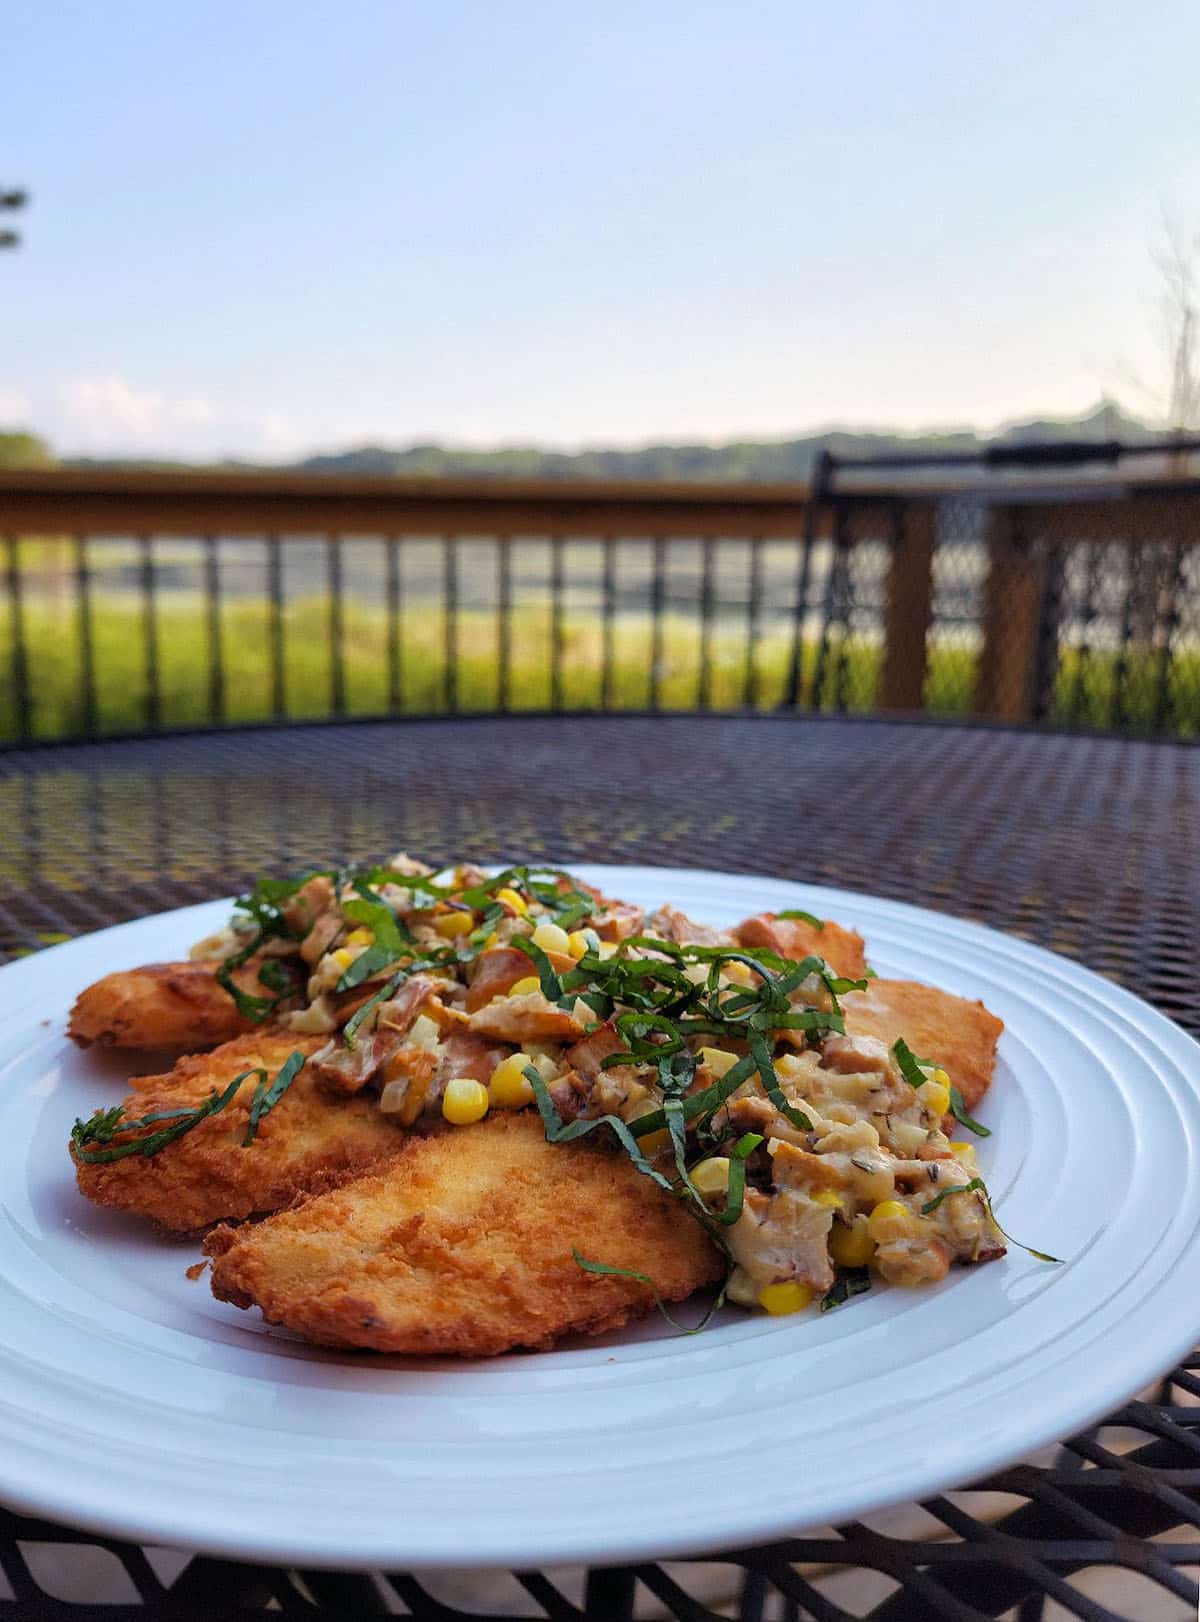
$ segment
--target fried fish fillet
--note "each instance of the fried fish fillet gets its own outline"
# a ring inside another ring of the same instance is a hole
[[[864,941],[862,936],[831,921],[814,924],[798,918],[785,918],[772,913],[764,913],[745,920],[735,928],[734,934],[739,944],[748,947],[768,948],[783,957],[798,961],[808,956],[821,957],[835,974],[854,979],[861,978],[865,970]]]
[[[841,1000],[847,1034],[877,1037],[889,1047],[901,1037],[919,1058],[934,1060],[944,1067],[962,1094],[968,1110],[973,1110],[987,1091],[993,1076],[998,1041],[1004,1024],[982,1004],[919,983],[877,978],[864,991],[847,993]]]
[[[244,1308],[257,1305],[268,1319],[321,1344],[417,1354],[492,1355],[517,1347],[544,1349],[571,1332],[602,1333],[653,1310],[653,1292],[635,1281],[586,1273],[572,1257],[573,1247],[588,1259],[645,1273],[665,1301],[679,1301],[722,1274],[723,1260],[698,1223],[618,1152],[602,1146],[549,1144],[536,1112],[490,1116],[484,1123],[412,1140],[383,1171],[359,1178],[252,1227],[214,1230],[204,1248],[215,1258],[211,1282],[215,1296]]]
[[[95,1044],[110,1047],[193,1052],[222,1043],[254,1028],[238,1011],[234,1001],[217,982],[215,962],[185,962],[154,964],[111,973],[85,989],[76,1000],[68,1021],[68,1035],[83,1048]],[[249,965],[234,976],[241,988],[255,995],[274,996],[273,992],[259,985],[254,968]]]
[[[321,1089],[311,1067],[306,1066],[259,1125],[254,1142],[244,1146],[255,1079],[246,1080],[230,1104],[151,1156],[133,1155],[107,1163],[88,1164],[75,1157],[79,1190],[94,1203],[142,1216],[175,1233],[195,1232],[217,1222],[277,1210],[300,1195],[324,1189],[380,1164],[404,1147],[404,1131],[380,1112],[377,1099],[363,1095],[335,1099]],[[263,1030],[227,1043],[210,1053],[184,1058],[165,1075],[140,1078],[124,1109],[131,1120],[162,1111],[192,1109],[226,1087],[241,1071],[261,1067],[274,1077],[292,1052],[313,1053],[325,1039]],[[162,1127],[161,1123],[136,1134],[143,1137]]]

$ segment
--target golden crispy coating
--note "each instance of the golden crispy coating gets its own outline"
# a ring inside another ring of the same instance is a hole
[[[988,1090],[994,1070],[997,1043],[1004,1024],[979,1001],[971,1001],[915,982],[873,979],[865,991],[848,993],[841,1000],[848,1034],[874,1036],[890,1046],[901,1036],[917,1056],[941,1063],[962,1093],[967,1108],[972,1111]]]
[[[194,1232],[217,1222],[277,1210],[299,1195],[330,1187],[395,1155],[404,1143],[402,1130],[380,1112],[376,1098],[333,1099],[320,1089],[311,1067],[305,1067],[273,1109],[261,1121],[254,1142],[242,1147],[255,1085],[247,1080],[229,1105],[150,1157],[135,1155],[101,1165],[76,1162],[79,1190],[94,1203],[144,1216],[172,1232]],[[195,1107],[245,1069],[261,1066],[273,1077],[294,1050],[310,1054],[326,1039],[263,1031],[228,1042],[210,1054],[184,1058],[166,1075],[140,1078],[124,1107],[132,1119],[163,1110]]]
[[[216,1229],[204,1246],[214,1261],[211,1285],[218,1298],[246,1307],[257,1304],[267,1318],[321,1344],[420,1354],[491,1355],[516,1347],[545,1348],[570,1332],[601,1333],[653,1310],[652,1292],[633,1281],[586,1274],[572,1258],[572,1246],[587,1258],[646,1273],[666,1300],[681,1300],[722,1273],[722,1259],[696,1221],[616,1151],[601,1145],[549,1145],[536,1112],[492,1116],[480,1124],[412,1140],[389,1166],[247,1229]]]
[[[821,957],[836,974],[850,978],[860,978],[865,971],[864,941],[860,934],[828,920],[818,927],[799,919],[783,918],[769,912],[747,919],[735,928],[734,934],[740,945],[769,949],[784,957],[798,961],[810,955]]]
[[[77,998],[69,1018],[68,1035],[81,1046],[99,1045],[135,1049],[197,1051],[226,1041],[255,1027],[240,1015],[231,997],[216,983],[216,964],[209,962],[181,962],[149,965],[109,974],[85,989]],[[274,996],[272,991],[259,985],[252,965],[235,975],[237,983],[252,994]]]

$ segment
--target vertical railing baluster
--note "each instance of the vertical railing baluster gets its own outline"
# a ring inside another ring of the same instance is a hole
[[[833,547],[823,596],[821,633],[814,670],[810,700],[813,708],[820,710],[830,647],[830,634],[837,607],[837,597],[840,581],[841,561],[846,542],[846,504],[839,500],[834,507],[832,543]]]
[[[602,578],[602,663],[601,708],[606,712],[614,709],[615,663],[616,551],[615,537],[606,536],[603,541]]]
[[[269,616],[269,633],[271,668],[271,700],[273,719],[280,720],[285,719],[287,707],[284,640],[282,563],[281,544],[278,534],[265,537],[264,543],[267,548]]]
[[[743,675],[742,707],[752,709],[757,708],[759,695],[759,675],[757,649],[760,625],[762,589],[762,537],[754,537],[750,543],[749,586],[746,623],[747,643]]]
[[[1091,635],[1097,612],[1096,599],[1100,586],[1099,557],[1104,542],[1093,540],[1081,543],[1085,548],[1084,593],[1078,616],[1080,639],[1076,650],[1077,668],[1070,699],[1067,705],[1067,718],[1071,724],[1076,724],[1083,715],[1086,704],[1087,677],[1090,670],[1091,652]]]
[[[828,495],[832,464],[829,453],[823,450],[818,457],[805,506],[803,533],[800,537],[795,600],[793,610],[793,637],[787,682],[780,709],[797,710],[802,706],[805,622],[807,618],[813,554],[816,542],[819,512]],[[814,701],[810,693],[810,706]]]
[[[1171,729],[1173,718],[1173,699],[1171,689],[1175,637],[1181,620],[1181,599],[1184,587],[1184,548],[1182,542],[1175,542],[1171,550],[1171,568],[1162,643],[1160,651],[1153,726],[1156,733],[1165,733]]]
[[[326,537],[327,559],[327,574],[329,597],[329,615],[328,630],[330,646],[330,708],[333,715],[341,716],[345,709],[345,676],[343,642],[344,620],[343,585],[343,561],[341,551],[341,536],[330,535]]]
[[[1123,606],[1118,654],[1114,664],[1113,691],[1110,703],[1110,724],[1115,731],[1123,730],[1128,717],[1129,653],[1134,634],[1134,616],[1140,593],[1143,559],[1142,542],[1133,540],[1127,546],[1128,581]]]
[[[153,538],[144,534],[139,540],[144,662],[146,687],[145,712],[147,731],[157,731],[161,724],[161,697]]]
[[[205,563],[204,570],[207,618],[209,710],[209,720],[220,723],[225,719],[225,688],[221,620],[220,562],[217,537],[211,535],[204,537]]]
[[[851,620],[855,605],[852,570],[853,556],[851,549],[847,548],[842,559],[842,566],[839,579],[837,600],[842,634],[836,660],[834,678],[834,707],[837,712],[844,713],[847,707],[850,660]]]
[[[498,541],[497,643],[498,663],[497,705],[501,713],[508,713],[511,706],[511,622],[512,600],[512,553],[515,543],[511,536],[499,536]]]
[[[77,603],[77,621],[81,675],[83,731],[87,736],[95,736],[98,730],[98,713],[91,592],[91,577],[86,536],[77,535],[73,538],[75,583]]]
[[[652,544],[652,622],[650,684],[650,710],[657,712],[661,707],[664,651],[663,642],[663,619],[665,592],[666,543],[664,537],[655,537]]]
[[[551,710],[558,713],[563,707],[563,670],[564,636],[563,601],[564,591],[564,541],[562,536],[556,535],[551,538]]]
[[[697,698],[698,708],[707,712],[713,708],[712,644],[715,596],[716,537],[706,535],[702,542],[702,560],[700,610],[701,621],[700,664]]]
[[[20,567],[18,538],[11,534],[6,537],[7,569],[11,645],[10,650],[11,679],[15,705],[17,734],[23,742],[33,738],[33,719],[24,609],[23,584]]]
[[[401,565],[400,543],[397,537],[391,536],[385,540],[385,585],[388,651],[388,706],[393,714],[401,711],[403,700],[401,605]]]
[[[445,707],[450,714],[458,711],[459,611],[458,607],[459,585],[457,539],[449,535],[442,537],[444,606],[444,689]]]

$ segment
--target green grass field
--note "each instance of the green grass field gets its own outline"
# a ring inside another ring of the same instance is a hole
[[[32,599],[25,604],[25,624],[35,737],[46,739],[80,734],[86,727],[77,616],[71,603]],[[141,612],[130,599],[96,594],[92,618],[99,732],[140,731],[146,719],[146,655]],[[205,724],[209,719],[209,650],[204,601],[197,595],[180,593],[160,602],[156,617],[161,724],[169,728]],[[238,600],[223,605],[220,628],[227,722],[268,720],[273,713],[269,607],[264,600]],[[319,597],[290,601],[283,617],[285,714],[299,719],[331,713],[328,605]],[[402,616],[400,640],[401,711],[411,715],[446,711],[447,629],[439,603],[412,603]],[[389,708],[389,651],[386,614],[375,606],[347,602],[344,617],[345,713],[352,715],[382,714]],[[509,704],[512,709],[546,709],[552,704],[551,621],[549,603],[519,606],[512,615]],[[498,648],[495,616],[468,610],[458,617],[455,666],[459,710],[492,711],[498,703]],[[596,616],[566,613],[563,620],[562,704],[569,709],[601,708],[603,633]],[[700,695],[701,634],[696,620],[670,614],[663,620],[659,694],[663,709],[693,709]],[[616,709],[645,709],[651,698],[652,627],[648,615],[625,614],[615,624],[611,704]],[[940,645],[935,638],[926,686],[927,709],[956,715],[970,710],[976,653],[967,645]],[[714,709],[739,709],[747,700],[747,648],[743,628],[717,627],[712,635],[708,693]],[[785,693],[791,650],[790,627],[761,634],[755,648],[749,702],[765,711],[777,705]],[[846,709],[867,712],[875,703],[882,649],[859,638],[847,648],[841,677]],[[1190,737],[1200,732],[1200,659],[1200,653],[1177,657],[1172,678],[1179,731]],[[1079,724],[1108,726],[1115,661],[1093,657],[1081,695]],[[1129,670],[1128,730],[1148,731],[1154,722],[1156,665],[1144,655]],[[19,736],[16,698],[10,682],[12,619],[0,623],[0,670],[7,672],[0,701],[0,740]],[[835,708],[839,657],[834,647],[819,694],[809,694],[818,650],[811,642],[804,649],[804,692],[818,708]],[[1077,668],[1068,649],[1060,670],[1059,705],[1065,719],[1077,690]]]

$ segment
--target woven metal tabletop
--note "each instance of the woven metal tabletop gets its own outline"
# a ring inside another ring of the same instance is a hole
[[[981,921],[1070,955],[1133,990],[1200,1035],[1195,923],[1200,913],[1200,753],[1180,746],[936,725],[759,718],[526,718],[310,727],[25,750],[0,755],[0,955],[11,956],[127,918],[233,892],[260,873],[408,849],[435,861],[456,857],[623,861],[755,872],[873,892]],[[1200,1356],[1109,1422],[966,1491],[768,1548],[622,1571],[437,1579],[288,1573],[146,1551],[0,1513],[0,1619],[87,1615],[148,1618],[259,1615],[267,1605],[312,1617],[408,1612],[442,1619],[504,1614],[559,1618],[643,1615],[908,1619],[1001,1617],[1195,1617],[1200,1556]]]

